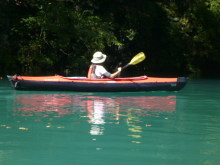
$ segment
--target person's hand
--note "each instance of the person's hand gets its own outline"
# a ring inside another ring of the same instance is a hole
[[[118,71],[121,71],[123,69],[120,67],[119,66]]]

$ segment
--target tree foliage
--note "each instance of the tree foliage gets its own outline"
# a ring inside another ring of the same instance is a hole
[[[112,71],[118,64],[125,65],[136,54],[141,51],[145,52],[147,56],[147,60],[132,69],[127,69],[125,74],[145,74],[170,76],[175,75],[181,76],[182,75],[206,76],[212,74],[215,76],[220,76],[216,70],[220,68],[219,44],[220,24],[220,4],[218,0],[197,0],[193,1],[185,0],[172,0],[168,1],[160,0],[155,1],[149,0],[139,0],[135,1],[125,0],[109,1],[111,0],[87,0],[83,1],[75,0],[2,0],[0,3],[0,29],[0,74],[12,74],[16,73],[33,75],[54,74],[85,75],[93,53],[98,50],[105,52],[109,56],[107,66]]]

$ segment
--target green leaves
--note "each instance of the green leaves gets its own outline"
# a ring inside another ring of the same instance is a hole
[[[109,57],[107,65],[112,66],[117,66],[116,60],[124,64],[136,53],[142,51],[149,54],[148,60],[138,65],[139,69],[130,72],[138,71],[138,74],[145,74],[149,72],[168,75],[173,74],[177,75],[181,74],[198,73],[202,75],[208,70],[212,71],[219,67],[220,61],[220,37],[220,5],[219,0],[196,0],[192,2],[187,0],[157,1],[146,0],[128,1],[122,0],[113,2],[110,0],[86,0],[82,1],[76,0],[31,0],[8,1],[0,1],[0,15],[2,19],[0,21],[0,60],[0,72],[17,72],[18,69],[23,74],[44,74],[63,73],[68,69],[68,74],[77,75],[87,71],[88,66],[93,53],[98,50],[105,52]]]
[[[111,22],[103,21],[101,17],[93,13],[93,10],[81,10],[79,6],[75,8],[66,5],[66,2],[58,1],[51,3],[46,3],[46,1],[41,1],[41,6],[38,1],[34,1],[39,5],[31,5],[34,6],[38,6],[38,11],[34,14],[25,18],[21,18],[20,24],[16,30],[19,35],[21,36],[19,53],[20,55],[19,59],[23,67],[24,66],[29,66],[28,68],[22,69],[29,73],[34,72],[34,70],[41,70],[40,68],[47,67],[49,66],[58,70],[68,68],[74,70],[75,62],[80,67],[78,64],[82,63],[87,63],[87,58],[82,58],[79,63],[77,56],[83,56],[91,58],[91,56],[95,50],[104,50],[105,46],[118,45],[122,45],[117,39],[113,32],[113,26]],[[37,65],[40,67],[36,69]]]

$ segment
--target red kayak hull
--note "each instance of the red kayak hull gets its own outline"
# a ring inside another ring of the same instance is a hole
[[[29,90],[52,91],[69,91],[92,92],[126,92],[149,91],[176,91],[180,90],[185,86],[186,82],[186,78],[182,77],[176,78],[167,78],[149,77],[145,76],[133,77],[122,78],[108,79],[90,79],[82,77],[65,77],[57,75],[53,76],[18,76],[8,76],[9,81],[10,81],[13,88],[17,90]]]

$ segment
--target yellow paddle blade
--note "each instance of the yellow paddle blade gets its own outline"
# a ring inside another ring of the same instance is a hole
[[[141,62],[146,58],[144,53],[142,52],[139,53],[133,57],[129,64],[131,65],[135,65]]]

